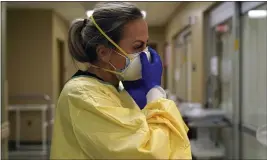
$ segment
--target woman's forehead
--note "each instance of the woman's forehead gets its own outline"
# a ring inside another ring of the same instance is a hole
[[[142,19],[137,19],[139,20],[135,20],[131,22],[130,22],[124,26],[124,31],[122,39],[127,40],[125,39],[129,40],[134,41],[138,40],[147,41],[148,37],[148,27],[146,21]]]

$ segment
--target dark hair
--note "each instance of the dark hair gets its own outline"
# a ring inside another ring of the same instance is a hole
[[[114,46],[101,34],[93,23],[89,17],[88,19],[84,20],[82,19],[74,21],[71,26],[69,30],[69,34],[68,45],[71,56],[76,60],[80,62],[87,62],[91,63],[97,60],[97,56],[96,49],[97,45],[101,44],[107,47],[114,48]],[[96,22],[103,31],[117,44],[121,39],[124,27],[124,25],[133,20],[144,18],[139,8],[133,4],[126,2],[101,2],[103,3],[98,3],[94,9],[93,16]]]

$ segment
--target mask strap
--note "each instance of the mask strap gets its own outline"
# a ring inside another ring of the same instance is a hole
[[[120,53],[115,50],[112,50],[121,56],[125,58],[129,58],[130,59],[127,55],[126,57],[125,55]]]
[[[98,25],[95,21],[92,14],[91,16],[90,16],[90,17],[92,21],[100,33],[107,39],[118,49],[126,56],[128,57],[128,54],[121,48],[107,35],[105,33]]]
[[[90,64],[90,66],[95,68],[103,70],[107,72],[110,72],[115,74],[122,75],[122,73],[110,70],[109,69],[101,68],[92,64]],[[113,65],[111,66],[115,68]]]

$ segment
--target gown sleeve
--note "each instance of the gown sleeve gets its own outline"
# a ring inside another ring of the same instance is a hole
[[[175,159],[192,159],[189,138],[188,140],[187,133],[188,129],[185,124],[174,102],[164,98],[158,98],[158,99],[148,103],[143,110],[135,110],[124,107],[116,101],[98,90],[84,88],[81,90],[77,89],[76,91],[68,94],[68,99],[71,121],[76,138],[83,152],[89,157],[93,159]]]

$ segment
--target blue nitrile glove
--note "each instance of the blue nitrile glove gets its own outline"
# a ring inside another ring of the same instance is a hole
[[[140,80],[132,81],[124,81],[122,82],[125,90],[127,91],[134,100],[141,110],[142,109],[146,106],[147,101],[146,96],[146,95],[145,91],[143,85],[144,87],[144,82],[141,78]]]
[[[156,51],[150,48],[149,49],[149,50],[151,54],[151,63],[149,62],[145,53],[141,53],[140,57],[142,66],[142,79],[134,81],[126,81],[122,82],[124,86],[125,89],[135,101],[140,108],[141,109],[143,109],[147,103],[146,95],[150,89],[156,86],[160,86],[161,85],[162,65],[160,58],[160,57],[156,52]]]
[[[142,79],[144,83],[143,89],[144,89],[146,95],[148,93],[150,89],[154,88],[156,86],[161,86],[162,67],[162,63],[159,55],[156,51],[149,47],[150,48],[148,48],[151,55],[151,64],[148,60],[146,54],[142,52],[140,55],[140,58],[142,66]]]

